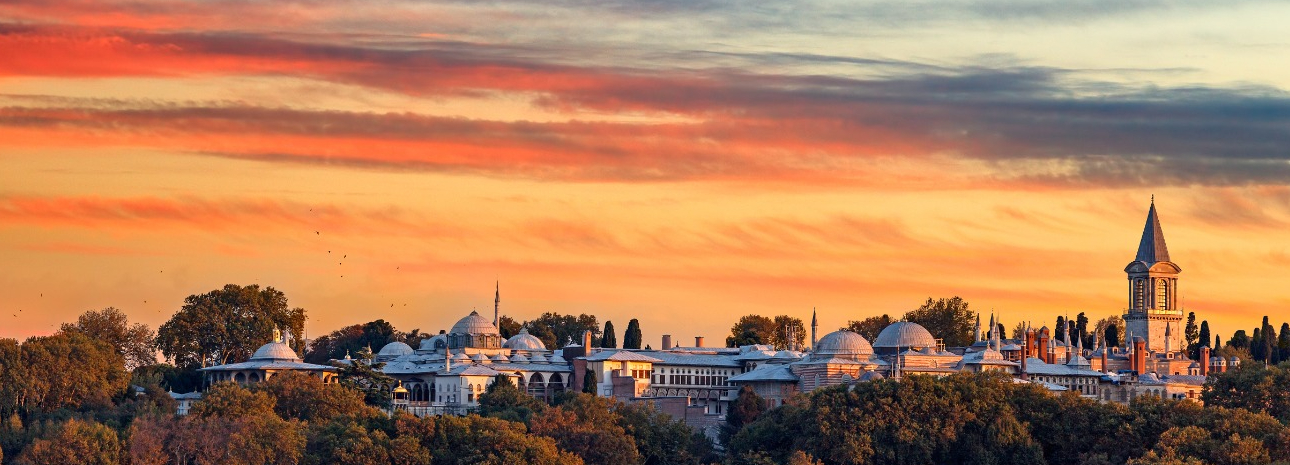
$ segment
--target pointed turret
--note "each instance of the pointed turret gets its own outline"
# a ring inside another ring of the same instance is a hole
[[[975,338],[975,342],[982,342],[982,335],[981,318],[979,313],[977,313],[976,317]]]
[[[1171,262],[1162,229],[1153,200],[1150,207],[1136,256],[1136,261],[1144,262],[1149,266],[1158,262]]]
[[[500,281],[495,282],[495,312],[493,324],[496,327],[500,328],[499,312],[500,302]]]
[[[816,346],[817,338],[816,338],[818,326],[818,323],[816,310],[813,306],[811,326],[811,350],[814,351]]]

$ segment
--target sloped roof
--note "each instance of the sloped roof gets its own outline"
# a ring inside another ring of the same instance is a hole
[[[627,350],[609,350],[597,352],[584,358],[588,361],[623,361],[646,362],[654,363],[662,361],[660,359]]]
[[[1143,262],[1149,266],[1158,262],[1171,262],[1156,209],[1153,201],[1150,207],[1135,260]]]
[[[799,381],[799,377],[791,372],[788,366],[784,365],[763,365],[749,372],[730,377],[727,381],[732,382],[760,382],[771,381],[794,382]]]

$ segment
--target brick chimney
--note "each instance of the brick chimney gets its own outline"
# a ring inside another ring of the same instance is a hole
[[[1208,346],[1202,346],[1199,351],[1200,373],[1201,376],[1208,376],[1210,369],[1210,350]]]
[[[592,342],[592,335],[591,331],[584,331],[583,336],[583,341],[582,345],[586,349],[588,356],[591,352]]]
[[[1145,341],[1142,337],[1135,336],[1133,340],[1133,349],[1134,351],[1132,355],[1133,364],[1133,368],[1136,373],[1140,375],[1144,373],[1146,368],[1146,354]]]
[[[663,334],[662,337],[662,343],[661,350],[668,350],[673,347],[672,342],[672,338],[670,334]]]
[[[704,344],[704,337],[702,336],[695,336],[695,347],[704,347],[703,342]]]
[[[1053,363],[1049,350],[1049,331],[1047,327],[1043,327],[1039,332],[1038,337],[1039,338],[1037,354],[1037,358],[1043,359],[1047,363]]]

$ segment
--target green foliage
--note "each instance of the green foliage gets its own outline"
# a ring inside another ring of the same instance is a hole
[[[638,319],[633,318],[629,322],[624,334],[623,347],[625,349],[641,349],[643,341],[641,328]]]
[[[882,330],[894,322],[894,321],[887,313],[879,316],[869,317],[864,320],[858,321],[850,321],[845,329],[855,332],[859,334],[869,341],[873,341]],[[817,336],[822,337],[823,333]]]
[[[656,410],[652,405],[644,403],[637,404],[618,404],[614,410],[620,416],[619,424],[635,441],[641,461],[644,465],[665,465],[669,464],[682,465],[697,465],[709,455],[710,441],[700,434],[696,435],[694,430],[680,421],[674,420],[669,416]]]
[[[785,315],[778,315],[772,319],[775,330],[770,337],[769,343],[775,347],[781,349],[787,349],[790,345],[799,349],[799,350],[805,346],[806,333],[807,328],[801,319]]]
[[[532,320],[524,322],[523,327],[528,329],[529,333],[540,339],[547,348],[553,349],[564,346],[567,341],[572,341],[582,344],[581,338],[584,332],[590,330],[593,342],[599,340],[601,332],[595,316],[583,314],[576,316],[547,312]]]
[[[479,398],[479,415],[528,424],[533,415],[544,410],[547,406],[542,401],[521,391],[507,375],[499,374]]]
[[[297,420],[313,423],[321,422],[340,417],[368,419],[383,415],[381,411],[367,405],[363,393],[337,384],[325,384],[317,377],[298,372],[283,372],[273,376],[266,381],[253,385],[252,390],[265,393],[275,399],[274,411],[279,417],[289,420]]]
[[[1279,420],[1283,423],[1290,424],[1290,363],[1283,363],[1277,366],[1243,365],[1242,368],[1212,375],[1202,392],[1201,399],[1209,406],[1248,410],[1254,412],[1265,413]]]
[[[417,334],[404,333],[398,330],[390,323],[382,319],[362,324],[348,326],[319,337],[312,342],[309,349],[303,356],[304,362],[318,364],[326,364],[331,360],[341,360],[348,354],[353,355],[365,350],[378,351],[386,345],[393,342],[420,338]]]
[[[530,429],[535,434],[552,438],[559,447],[575,454],[588,463],[607,465],[624,465],[641,463],[636,441],[620,426],[621,416],[613,409],[615,400],[585,394],[581,394],[571,398],[559,407],[548,409],[532,417]]]
[[[1106,328],[1103,336],[1108,348],[1109,347],[1119,347],[1121,344],[1121,333],[1118,327],[1119,326],[1111,325]]]
[[[225,382],[216,384],[204,392],[201,399],[193,404],[188,415],[198,418],[221,417],[237,418],[246,417],[263,417],[275,415],[274,409],[276,401],[270,394],[260,391],[252,391],[238,384]]]
[[[595,374],[589,367],[584,373],[582,388],[582,392],[593,395],[597,395],[597,386]]]
[[[521,323],[510,317],[502,314],[499,318],[498,324],[500,336],[504,339],[508,339],[518,334],[522,327]]]
[[[929,298],[922,306],[905,314],[904,319],[923,326],[935,336],[942,339],[944,344],[948,346],[967,346],[972,344],[975,340],[974,334],[976,314],[970,310],[968,302],[956,296],[948,299],[943,298],[935,300]]]
[[[615,333],[615,329],[611,321],[606,321],[603,330],[600,341],[600,347],[605,348],[617,348],[617,342]]]
[[[230,284],[221,289],[187,297],[184,306],[157,330],[156,347],[177,366],[207,366],[245,361],[257,348],[270,341],[275,328],[289,329],[294,338],[293,345],[298,348],[303,344],[304,308],[289,308],[286,296],[272,287],[262,289],[257,285],[241,286]]]
[[[391,390],[397,382],[380,370],[386,365],[382,362],[369,363],[365,361],[373,358],[366,348],[362,348],[351,360],[349,364],[340,366],[338,377],[341,385],[364,393],[365,403],[383,409],[389,409],[391,404]]]
[[[33,337],[23,343],[18,352],[18,365],[28,367],[15,373],[18,396],[15,409],[25,411],[50,412],[58,409],[103,408],[110,407],[112,398],[124,392],[130,382],[130,374],[124,370],[124,358],[105,342],[94,340],[78,332],[68,332],[45,337]],[[0,357],[11,359],[6,364],[13,363],[13,346],[8,346]],[[0,388],[0,392],[15,388]]]
[[[21,463],[33,465],[57,465],[74,464],[97,465],[114,465],[122,463],[122,452],[116,431],[101,424],[73,419],[63,424],[46,437],[34,441],[17,459]]]
[[[203,382],[201,373],[194,367],[177,367],[173,365],[162,363],[138,367],[133,370],[134,377],[158,378],[160,387],[166,390],[181,393],[186,393],[198,390]]]
[[[1200,353],[1199,349],[1204,346],[1210,346],[1212,351],[1215,347],[1210,345],[1212,340],[1212,334],[1207,320],[1203,320],[1200,324],[1197,335],[1197,341],[1194,349],[1191,355],[1192,360],[1200,360]]]
[[[416,439],[432,457],[434,465],[457,465],[480,464],[494,465],[517,464],[548,465],[581,465],[584,461],[574,454],[559,449],[551,438],[527,434],[524,424],[473,415],[462,417],[450,416],[419,418],[404,415],[396,420],[398,436]]]
[[[1013,383],[1007,376],[959,373],[941,379],[914,375],[899,381],[887,380],[816,390],[800,404],[771,409],[732,438],[728,450],[733,463],[789,463],[799,452],[829,464],[1106,463],[1266,463],[1290,459],[1290,429],[1267,414],[1143,396],[1130,407],[1084,399],[1072,393],[1055,397],[1036,385]]]
[[[127,316],[121,311],[111,306],[98,311],[92,310],[80,315],[75,323],[63,323],[60,332],[78,332],[90,338],[109,343],[119,355],[123,356],[127,370],[156,363],[156,357],[153,345],[153,332],[146,325],[140,324],[130,325]]]
[[[726,340],[726,347],[735,347],[759,344],[770,344],[776,330],[774,322],[771,318],[752,314],[741,317],[731,329],[731,334]]]
[[[755,393],[750,386],[744,385],[740,390],[734,402],[730,405],[725,424],[722,429],[722,441],[726,443],[747,425],[751,423],[768,410],[769,406],[767,401]]]
[[[1086,348],[1093,348],[1093,333],[1088,329],[1089,320],[1084,312],[1080,312],[1076,317],[1074,330],[1072,332],[1072,336],[1081,338],[1083,343]]]

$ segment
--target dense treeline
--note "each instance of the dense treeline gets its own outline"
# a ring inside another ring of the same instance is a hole
[[[760,464],[789,463],[795,455],[830,464],[1201,464],[1263,464],[1290,461],[1290,428],[1267,413],[1182,401],[1168,401],[1146,396],[1129,406],[1096,402],[1071,394],[1053,396],[1035,384],[1015,383],[1007,376],[960,373],[941,379],[915,375],[900,381],[886,380],[820,390],[798,403],[768,411],[739,431],[730,442],[729,452],[731,464]],[[1269,390],[1281,389],[1282,396],[1290,386],[1282,376]],[[1246,374],[1239,371],[1219,379],[1240,383]]]

